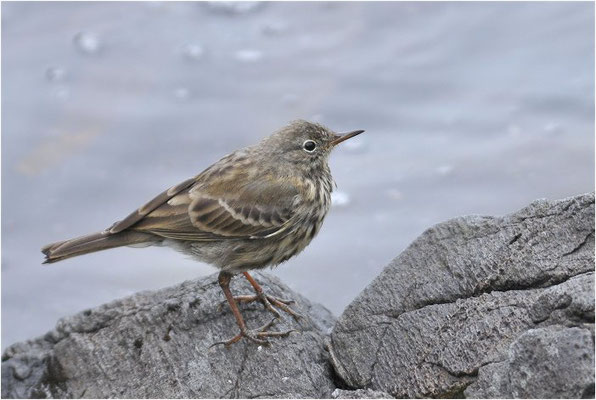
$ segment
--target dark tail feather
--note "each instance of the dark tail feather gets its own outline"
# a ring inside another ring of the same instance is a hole
[[[76,238],[47,245],[41,249],[42,253],[47,257],[43,263],[52,263],[76,256],[117,247],[137,244],[152,243],[156,241],[154,235],[132,231],[125,231],[114,234],[106,232],[100,232]]]

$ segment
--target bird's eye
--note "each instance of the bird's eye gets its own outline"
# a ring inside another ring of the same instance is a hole
[[[308,152],[310,153],[314,151],[316,148],[316,143],[312,140],[306,140],[303,144],[303,149]]]

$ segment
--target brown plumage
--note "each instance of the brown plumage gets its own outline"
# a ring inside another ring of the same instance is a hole
[[[288,125],[255,145],[239,150],[224,157],[198,175],[166,190],[122,220],[101,232],[82,237],[51,244],[41,250],[46,255],[45,264],[88,253],[126,245],[167,245],[221,269],[220,282],[240,327],[242,332],[225,344],[233,343],[245,336],[258,343],[266,343],[261,338],[279,335],[283,333],[247,330],[228,287],[229,281],[234,274],[242,272],[258,292],[254,300],[262,301],[270,311],[279,316],[271,303],[296,317],[296,313],[287,307],[285,302],[263,294],[260,287],[246,271],[279,264],[303,250],[318,232],[330,206],[330,196],[334,184],[327,162],[331,149],[337,144],[362,132],[357,131],[341,136],[321,125],[300,120]]]

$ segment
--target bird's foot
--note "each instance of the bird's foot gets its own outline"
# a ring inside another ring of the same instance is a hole
[[[277,307],[290,315],[297,321],[304,316],[288,307],[296,301],[292,300],[286,300],[271,296],[261,292],[251,296],[249,295],[239,296],[233,297],[237,302],[244,303],[250,303],[256,301],[260,301],[264,306],[268,310],[278,319],[282,318],[279,312],[275,307]]]
[[[267,331],[276,321],[275,317],[269,322],[261,327],[254,330],[242,329],[237,335],[230,339],[226,341],[222,341],[211,344],[209,348],[219,345],[223,345],[227,347],[239,341],[244,337],[253,342],[260,345],[268,345],[271,343],[263,338],[270,337],[286,337],[292,332],[297,331],[293,329],[288,331],[278,332]]]

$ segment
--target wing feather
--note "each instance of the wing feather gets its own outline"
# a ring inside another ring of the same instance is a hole
[[[166,238],[194,241],[214,241],[229,238],[261,238],[283,233],[291,224],[295,202],[300,193],[294,181],[259,175],[259,168],[247,168],[247,165],[223,166],[217,163],[196,177],[189,179],[163,192],[121,221],[113,225],[109,231],[115,233],[127,229],[151,233]]]
[[[158,195],[150,201],[133,212],[121,221],[119,221],[114,224],[108,229],[109,233],[118,233],[134,225],[148,215],[148,214],[168,201],[177,194],[184,190],[189,188],[192,184],[196,182],[196,177],[192,177],[166,190]]]

